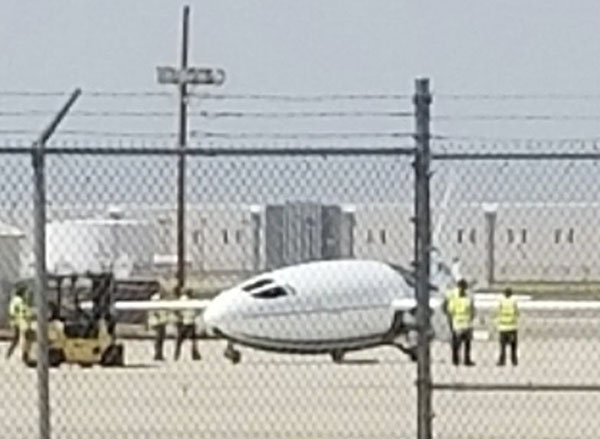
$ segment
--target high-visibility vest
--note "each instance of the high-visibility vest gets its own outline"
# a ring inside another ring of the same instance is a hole
[[[17,326],[21,328],[27,326],[31,313],[29,307],[26,303],[22,297],[15,295],[11,300],[9,306],[9,314],[10,320],[12,325]]]
[[[450,305],[452,301],[453,300],[457,297],[459,296],[459,290],[457,287],[453,287],[446,292],[444,304],[444,311],[450,314]]]
[[[161,325],[166,325],[168,322],[168,312],[165,310],[152,310],[148,312],[148,327],[155,327]],[[156,301],[160,300],[160,294],[156,293],[150,297],[152,301]]]
[[[455,330],[462,330],[471,328],[472,324],[472,312],[471,308],[472,306],[470,297],[464,296],[455,296],[450,299],[448,310],[452,318],[452,325]]]
[[[516,301],[513,297],[502,297],[499,302],[497,313],[497,327],[499,332],[512,331],[517,330],[519,313],[518,307]]]
[[[196,313],[194,309],[184,309],[179,312],[179,314],[180,322],[184,325],[193,325],[195,322]],[[184,294],[180,298],[180,300],[185,301],[189,300],[188,296]]]

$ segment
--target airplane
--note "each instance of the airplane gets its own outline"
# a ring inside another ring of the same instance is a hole
[[[416,323],[415,272],[402,266],[377,260],[347,259],[306,262],[259,274],[220,293],[212,300],[117,301],[113,305],[115,311],[192,309],[202,312],[202,321],[207,334],[226,339],[225,357],[235,364],[241,360],[241,354],[236,345],[272,352],[304,354],[329,354],[335,362],[341,362],[347,352],[391,345],[409,356],[412,361],[416,361]],[[450,267],[445,263],[440,250],[433,248],[430,254],[430,320],[429,337],[447,341],[451,338],[448,319],[443,309],[446,291],[457,282],[460,271],[456,261]],[[576,302],[519,300],[520,309],[600,309],[600,302]],[[476,309],[493,309],[497,302],[484,296],[474,296]],[[434,235],[439,234],[445,208]],[[449,196],[446,191],[442,205],[448,205]]]
[[[234,363],[240,362],[241,355],[234,345],[275,352],[305,354],[330,354],[334,361],[340,362],[346,352],[387,345],[398,348],[412,359],[416,359],[415,346],[405,346],[404,339],[416,333],[414,290],[414,275],[402,267],[372,260],[348,259],[302,263],[257,275],[220,293],[212,300],[117,301],[113,305],[115,311],[150,310],[160,309],[173,311],[187,309],[202,311],[206,334],[227,339],[225,356]]]
[[[415,277],[411,271],[400,266],[374,260],[349,259],[309,262],[282,268],[260,274],[221,292],[211,300],[116,301],[113,305],[115,311],[152,310],[175,310],[192,309],[202,312],[202,319],[207,335],[225,339],[227,343],[224,354],[234,365],[241,361],[241,354],[236,345],[271,352],[301,354],[329,354],[335,363],[342,362],[346,353],[383,346],[392,346],[407,354],[412,361],[416,360],[416,302],[414,288]],[[431,296],[429,304],[431,318],[430,339],[449,340],[450,330],[442,307],[446,290],[440,287],[454,281],[447,266],[437,260],[437,267],[431,278],[437,281],[430,285]],[[600,310],[600,301],[540,301],[517,296],[520,310]],[[490,310],[497,306],[496,297],[476,295],[474,300],[477,310]]]

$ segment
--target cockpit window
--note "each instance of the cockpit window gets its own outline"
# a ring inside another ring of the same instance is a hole
[[[275,287],[266,289],[262,291],[258,292],[252,294],[253,297],[261,299],[273,299],[279,297],[285,296],[287,295],[287,291],[283,288],[278,286]]]
[[[247,285],[241,288],[245,291],[250,292],[253,290],[263,287],[272,283],[273,283],[273,280],[269,279],[263,279],[256,281]]]

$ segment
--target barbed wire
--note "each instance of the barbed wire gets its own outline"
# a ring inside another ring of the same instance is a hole
[[[89,110],[75,110],[68,113],[68,117],[150,117],[175,117],[178,113],[171,111],[117,111],[107,110],[103,111]],[[43,110],[28,109],[24,110],[0,110],[0,117],[24,117],[53,116],[57,113],[55,111]],[[192,113],[187,113],[191,116],[196,114]]]
[[[600,94],[579,94],[557,93],[521,93],[493,94],[448,94],[443,93],[439,94],[434,94],[434,99],[461,100],[479,100],[483,101],[490,100],[600,100]]]
[[[312,132],[294,133],[272,132],[214,132],[206,131],[192,130],[188,133],[190,138],[240,139],[325,139],[338,138],[342,139],[361,138],[393,138],[412,137],[414,133],[388,132]],[[178,134],[174,132],[143,132],[88,130],[83,129],[57,130],[56,135],[100,137],[117,137],[128,138],[132,137],[145,138],[176,138]],[[35,135],[39,134],[39,130],[27,129],[0,129],[0,135]]]
[[[195,130],[188,131],[189,138],[204,139],[250,140],[269,139],[278,140],[327,139],[382,138],[414,138],[415,134],[411,132],[279,132],[219,132]],[[455,141],[509,143],[549,143],[600,142],[600,136],[582,137],[549,138],[531,137],[498,137],[463,135],[445,135],[433,134],[429,138],[434,141]],[[110,131],[79,129],[57,130],[56,135],[71,136],[126,138],[169,139],[176,138],[179,134],[175,132],[129,131]],[[33,136],[39,134],[39,130],[31,129],[0,129],[0,135],[19,135]]]
[[[124,147],[129,148],[174,148],[175,144],[165,139],[155,138],[140,138],[134,137],[116,138],[112,137],[104,138],[74,138],[54,137],[47,142],[47,146],[55,146],[63,148],[72,147],[87,147],[89,146],[103,148],[101,147],[112,148]],[[31,141],[20,137],[2,137],[0,140],[0,146],[4,148],[9,148],[13,147],[18,148],[31,146]],[[189,141],[190,145],[196,145],[200,142]]]
[[[291,102],[309,102],[355,100],[400,100],[411,99],[413,95],[403,94],[311,94],[247,94],[227,94],[197,93],[193,92],[189,95],[198,99],[213,100],[255,100],[268,101]]]
[[[68,94],[67,92],[49,91],[50,92],[38,91],[8,91],[4,90],[0,92],[0,96],[5,97],[58,97],[67,96]]]
[[[173,97],[177,96],[175,92],[161,91],[95,91],[83,91],[82,96],[94,98],[109,98],[160,97]],[[70,95],[70,92],[60,91],[32,91],[28,90],[20,91],[1,90],[0,92],[0,96],[5,97],[41,98],[60,97],[64,97]]]
[[[438,121],[442,122],[449,121],[600,121],[600,115],[563,115],[541,114],[516,114],[504,115],[480,114],[478,115],[445,115],[433,116],[431,121]]]
[[[279,101],[296,101],[303,102],[307,101],[346,100],[404,100],[413,98],[413,94],[375,93],[341,93],[319,94],[279,93],[214,93],[204,92],[200,93],[191,91],[188,96],[196,98],[214,100],[256,100]],[[432,93],[436,99],[459,100],[600,100],[600,93],[482,93],[437,93]],[[95,98],[127,98],[138,97],[142,98],[159,97],[177,97],[177,92],[148,90],[128,91],[93,90],[87,91],[83,90],[83,96]],[[0,96],[7,97],[59,97],[68,96],[70,92],[60,91],[12,90],[0,90]]]
[[[201,99],[214,100],[256,100],[279,101],[283,102],[290,101],[302,102],[352,100],[394,100],[411,99],[413,95],[407,94],[359,93],[309,94],[273,93],[230,93],[232,94],[199,93],[191,91],[188,96]],[[96,90],[86,91],[84,90],[81,96],[95,98],[128,98],[137,97],[141,98],[160,97],[175,97],[178,95],[174,92],[162,91],[100,91]],[[0,91],[0,96],[9,97],[59,97],[66,96],[70,93],[61,91],[5,91]]]
[[[121,137],[126,138],[130,137],[149,138],[175,138],[178,133],[164,132],[140,132],[118,131],[106,131],[96,130],[76,129],[70,130],[67,129],[63,130],[57,130],[55,135],[79,136],[102,137]],[[39,135],[40,131],[32,129],[0,129],[0,135]]]
[[[193,117],[200,117],[208,119],[229,118],[255,118],[276,119],[283,118],[287,119],[302,118],[342,118],[346,117],[350,118],[383,117],[414,117],[414,112],[390,111],[314,111],[280,112],[242,111],[226,110],[221,111],[194,111],[188,112],[188,116]],[[179,114],[174,111],[116,111],[106,110],[102,111],[86,110],[77,110],[69,113],[69,117],[132,117],[136,118],[153,117],[174,117]],[[25,117],[54,116],[55,112],[43,110],[27,109],[29,110],[0,110],[0,117]]]
[[[227,118],[254,118],[277,119],[282,118],[286,119],[303,118],[341,118],[346,117],[350,118],[387,117],[393,118],[398,117],[414,117],[414,112],[410,111],[284,111],[280,112],[274,111],[247,111],[225,110],[212,111],[204,110],[202,111],[189,111],[188,116],[210,119]],[[470,115],[440,115],[432,116],[430,120],[439,122],[454,121],[600,121],[600,114],[563,115],[543,114],[474,114]],[[69,113],[69,117],[80,117],[84,118],[99,117],[105,118],[116,117],[130,117],[134,118],[155,117],[175,117],[179,114],[174,111],[130,110],[76,110]],[[47,110],[26,109],[24,110],[0,110],[0,117],[24,117],[53,116],[56,112]]]
[[[527,143],[532,144],[536,144],[555,145],[560,143],[564,144],[587,143],[595,143],[600,142],[600,136],[582,137],[566,137],[562,138],[558,137],[554,138],[528,137],[494,137],[482,136],[460,135],[432,135],[430,138],[435,141],[463,141],[470,142],[493,143],[503,144],[507,143],[518,144],[523,144]]]
[[[285,112],[274,112],[230,111],[229,111],[200,112],[202,117],[211,118],[284,118],[288,119],[301,118],[326,118],[347,117],[351,118],[356,117],[410,117],[414,116],[414,112],[388,111],[315,111]]]

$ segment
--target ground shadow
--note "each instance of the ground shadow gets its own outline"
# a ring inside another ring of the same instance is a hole
[[[336,364],[345,365],[370,365],[379,364],[380,362],[379,360],[374,358],[369,358],[371,359],[344,359],[336,363]]]

